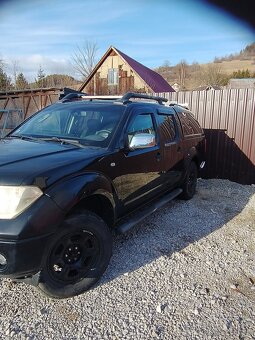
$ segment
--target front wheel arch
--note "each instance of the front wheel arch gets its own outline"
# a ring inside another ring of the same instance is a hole
[[[105,196],[101,194],[93,194],[82,199],[69,211],[68,215],[72,216],[73,215],[78,213],[82,213],[84,211],[89,211],[95,214],[101,218],[108,226],[110,228],[112,228],[114,224],[115,220],[115,211],[113,206],[110,200]]]

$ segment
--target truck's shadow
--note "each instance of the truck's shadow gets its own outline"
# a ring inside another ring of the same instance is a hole
[[[176,200],[169,203],[158,211],[144,220],[128,233],[114,236],[114,246],[112,260],[105,274],[99,283],[100,286],[126,273],[132,272],[154,261],[161,256],[171,257],[173,253],[181,251],[190,244],[200,240],[220,228],[242,211],[255,191],[252,186],[244,186],[237,188],[238,184],[227,186],[225,181],[217,180],[200,180],[197,193],[193,199],[189,201]],[[232,199],[238,194],[238,199]]]
[[[229,137],[228,132],[222,129],[204,129],[206,140],[206,165],[201,174],[203,178],[216,178],[229,179],[229,180],[244,184],[248,184],[255,183],[255,162],[254,154],[250,151],[253,149],[252,144],[252,138],[244,144],[244,140],[242,141],[244,145],[240,148],[234,138]],[[237,137],[242,136],[240,131],[238,131]]]

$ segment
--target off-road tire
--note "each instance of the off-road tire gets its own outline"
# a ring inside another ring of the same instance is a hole
[[[190,200],[194,195],[196,191],[198,170],[196,163],[192,161],[189,166],[183,183],[182,185],[182,189],[183,191],[181,195],[180,194],[180,198],[186,200]]]
[[[85,212],[70,216],[64,222],[59,231],[53,238],[48,248],[43,267],[40,273],[39,282],[37,288],[49,297],[58,298],[68,298],[83,293],[96,283],[100,278],[108,266],[112,252],[112,237],[111,232],[105,222],[95,214],[89,212]]]

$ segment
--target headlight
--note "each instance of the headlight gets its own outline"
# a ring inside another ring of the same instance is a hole
[[[11,219],[15,217],[22,212],[27,208],[40,197],[43,193],[38,187],[34,186],[0,186],[0,219]]]

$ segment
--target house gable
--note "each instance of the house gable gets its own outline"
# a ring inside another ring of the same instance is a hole
[[[174,91],[173,89],[160,75],[129,57],[122,52],[111,46],[95,67],[87,79],[80,88],[80,91],[93,95],[122,94],[129,91],[144,92],[170,92]]]

